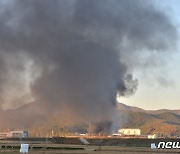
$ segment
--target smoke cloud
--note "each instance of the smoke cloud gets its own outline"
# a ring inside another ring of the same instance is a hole
[[[99,1],[95,0],[56,0],[52,1],[48,0],[19,0],[9,1],[1,1],[0,14],[0,104],[2,109],[16,108],[31,102],[35,104],[39,104],[35,111],[31,110],[31,115],[43,111],[43,115],[55,112],[60,112],[65,115],[71,115],[70,117],[98,125],[109,126],[116,115],[116,96],[129,96],[135,92],[138,84],[138,80],[133,78],[132,74],[128,71],[129,61],[124,61],[125,56],[133,57],[138,52],[137,56],[145,51],[151,54],[152,51],[160,52],[171,49],[175,44],[177,36],[175,27],[167,16],[148,2],[137,0],[103,0]],[[100,126],[98,131],[104,130]]]

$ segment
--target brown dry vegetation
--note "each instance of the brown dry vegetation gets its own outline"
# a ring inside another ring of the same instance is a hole
[[[45,150],[31,150],[30,149],[29,154],[120,154],[118,153],[127,154],[153,154],[157,153],[161,154],[170,153],[178,153],[178,150],[152,150],[149,148],[132,148],[114,147],[101,147],[101,150],[97,150],[100,148],[98,147],[86,147],[86,149],[84,150]],[[1,150],[0,153],[9,154],[19,154],[19,151],[17,150]]]
[[[130,128],[140,128],[142,132],[142,134],[152,134],[159,133],[166,137],[173,136],[180,136],[180,115],[177,115],[173,113],[150,114],[144,112],[122,112],[126,120],[122,126],[121,124],[121,127]],[[76,123],[65,121],[63,121],[60,117],[56,116],[58,117],[53,117],[53,119],[49,119],[47,122],[33,126],[33,127],[29,128],[30,132],[31,135],[39,137],[44,136],[65,136],[70,135],[74,132],[85,133],[88,131],[88,125],[84,123]],[[52,133],[51,135],[52,131],[53,129],[53,135]]]

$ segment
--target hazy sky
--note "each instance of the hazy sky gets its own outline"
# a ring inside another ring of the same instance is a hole
[[[137,92],[133,96],[126,98],[120,98],[119,102],[123,102],[128,105],[137,106],[146,109],[159,109],[163,108],[174,109],[180,109],[180,79],[179,81],[180,73],[180,46],[178,43],[176,51],[171,51],[169,55],[161,55],[163,56],[164,56],[164,62],[159,62],[159,65],[154,67],[148,68],[150,67],[141,68],[141,67],[134,70],[134,76],[136,76],[139,80],[139,86]],[[179,33],[180,31],[180,1],[178,0],[155,0],[154,2],[156,7],[160,8],[164,12],[169,15],[171,19],[174,23]],[[158,56],[162,56],[158,54],[156,61],[157,63],[158,59]]]
[[[0,100],[3,108],[17,107],[40,98],[49,102],[55,102],[53,98],[58,96],[57,102],[74,102],[75,97],[79,103],[87,98],[89,105],[93,102],[107,102],[107,104],[113,106],[117,90],[121,96],[128,95],[127,91],[134,94],[138,79],[139,84],[136,93],[129,97],[122,97],[118,100],[128,105],[140,107],[146,109],[159,109],[163,108],[174,109],[180,109],[180,83],[179,79],[180,73],[180,46],[177,42],[177,47],[168,48],[169,44],[175,44],[176,37],[174,27],[170,24],[172,22],[180,34],[180,0],[155,0],[147,1],[143,0],[131,1],[115,1],[111,5],[110,1],[106,1],[107,5],[101,2],[77,1],[77,6],[74,0],[68,2],[62,1],[62,5],[56,6],[55,3],[48,1],[44,2],[36,1],[31,2],[26,1],[22,2],[18,1],[13,2],[4,0],[0,2],[1,6],[2,15],[0,23],[1,39],[0,44],[2,47],[0,54],[0,69],[2,72],[0,78],[1,83],[0,92]],[[60,101],[57,92],[61,91],[62,95]],[[69,101],[69,94],[73,92],[74,96]],[[153,2],[155,9],[150,5],[145,4]],[[96,101],[91,96],[96,96],[99,94]],[[69,57],[69,51],[75,51],[76,55],[72,52]],[[87,44],[87,40],[95,44]],[[78,44],[76,50],[74,41]],[[127,78],[127,73],[133,74]],[[116,6],[116,2],[122,5]],[[128,87],[128,81],[132,86]],[[75,79],[80,82],[74,83]],[[90,78],[88,74],[93,74]],[[85,92],[84,84],[87,88]],[[79,62],[77,59],[83,59]],[[100,104],[100,110],[103,110]],[[45,42],[50,42],[50,44],[44,43]],[[63,97],[67,98],[62,101]],[[96,46],[99,42],[100,46]],[[84,51],[82,55],[81,50]],[[78,71],[81,72],[79,76]],[[8,9],[2,10],[7,7]],[[67,12],[66,7],[69,9]],[[58,23],[59,25],[54,27]],[[124,65],[127,65],[127,69]],[[93,84],[91,83],[92,78]]]

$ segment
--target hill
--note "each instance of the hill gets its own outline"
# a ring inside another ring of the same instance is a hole
[[[0,110],[0,117],[1,127],[0,125],[1,130],[6,128],[13,129],[21,128],[30,130],[32,134],[42,136],[48,132],[55,131],[52,133],[60,133],[62,134],[66,132],[75,132],[86,133],[88,129],[88,124],[78,122],[74,123],[70,120],[71,121],[64,120],[59,117],[64,117],[59,113],[52,116],[46,114],[47,112],[43,107],[43,105],[35,102],[23,106],[17,109],[8,110],[6,111]],[[121,128],[125,127],[126,128],[140,128],[143,134],[147,134],[162,133],[166,135],[180,135],[180,110],[169,110],[165,109],[152,111],[153,110],[145,110],[137,107],[131,106],[126,105],[122,103],[118,103],[117,106],[118,110],[121,114],[120,118],[126,120],[121,120]]]
[[[133,106],[129,106],[122,103],[117,103],[117,106],[118,110],[122,111],[126,111],[139,112],[145,112],[151,114],[156,114],[167,113],[168,112],[173,113],[179,115],[180,115],[180,109],[176,110],[163,109],[155,110],[147,110],[137,107]]]
[[[126,111],[139,112],[145,112],[145,110],[138,107],[130,106],[126,105],[122,103],[117,103],[117,106],[118,110],[122,111]]]
[[[180,134],[180,115],[168,112],[159,114],[149,114],[145,112],[132,112],[132,111],[128,113],[128,122],[126,122],[123,126],[123,127],[128,128],[139,128],[141,129],[143,134],[151,134],[158,133],[163,134],[166,136],[179,136]]]
[[[179,136],[180,134],[180,115],[168,112],[159,114],[149,114],[145,112],[135,112],[129,111],[127,112],[123,112],[123,116],[127,117],[126,118],[126,122],[124,122],[121,126],[121,128],[140,128],[142,132],[142,134],[154,134],[156,133],[163,134],[163,136]],[[63,136],[63,135],[69,133],[67,132],[72,132],[87,133],[88,131],[88,125],[84,123],[74,123],[66,121],[62,121],[58,116],[56,116],[42,124],[36,125],[29,130],[31,130],[31,134],[42,136],[47,132],[51,133],[52,129],[53,130],[53,134]]]

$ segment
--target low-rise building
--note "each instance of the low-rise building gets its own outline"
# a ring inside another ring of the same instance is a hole
[[[132,129],[126,128],[128,129],[119,129],[118,131],[120,135],[121,133],[121,136],[140,136],[141,134],[141,130],[139,129]]]
[[[21,130],[23,131],[14,131],[4,132],[0,132],[0,138],[16,138],[25,137],[29,137],[29,135],[28,131]]]
[[[152,135],[148,135],[148,139],[154,139],[158,138],[158,135],[156,134]]]

